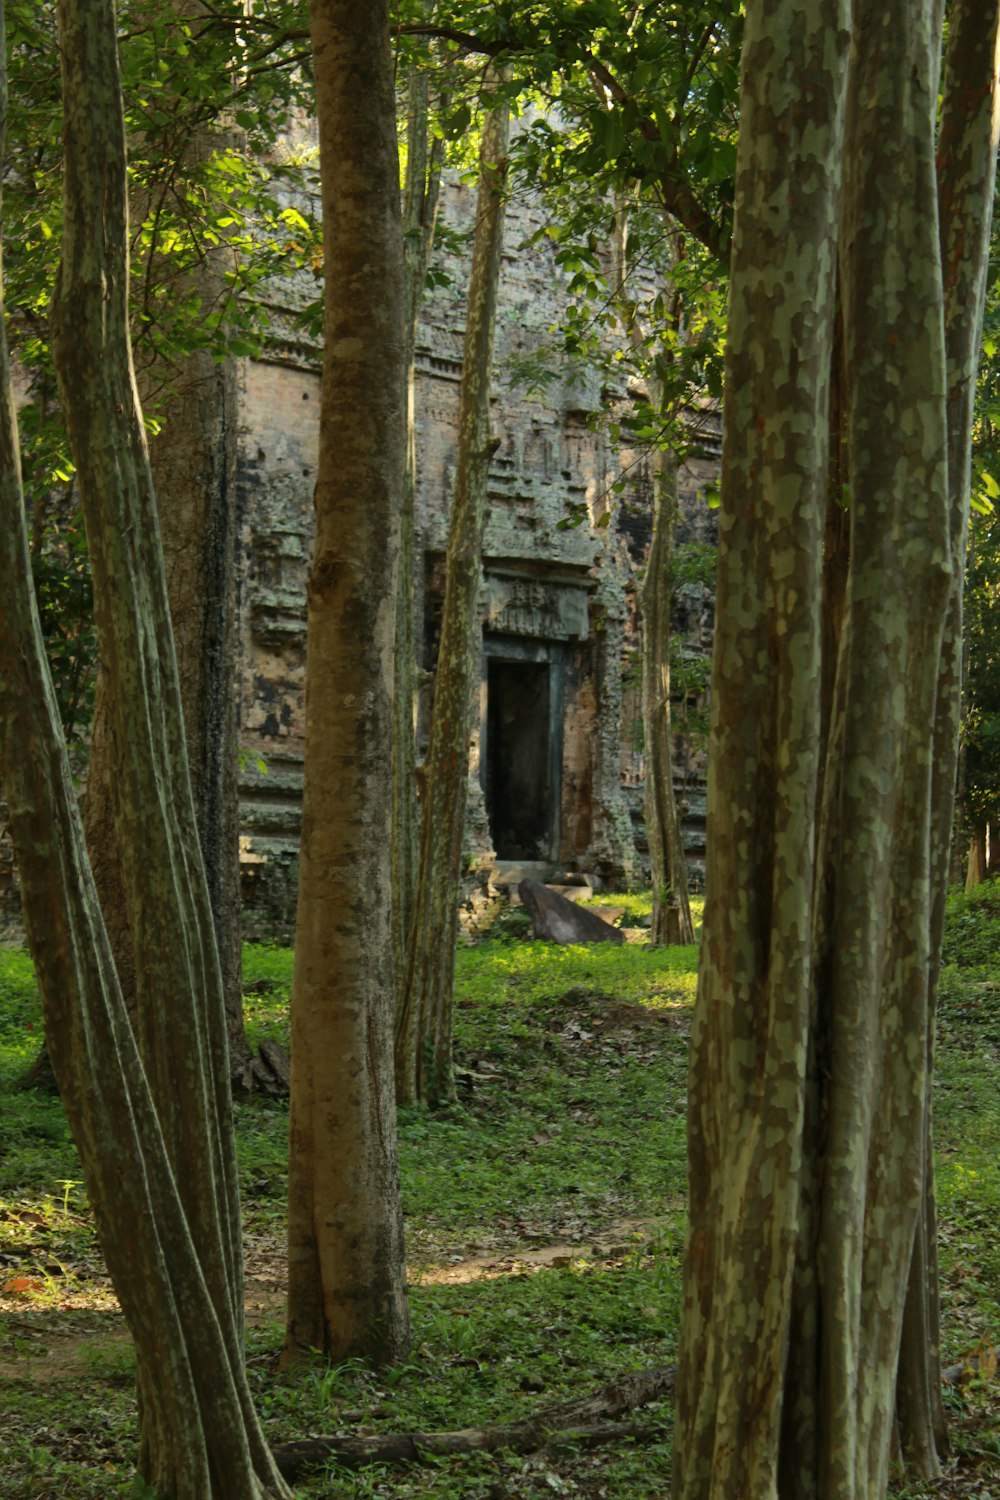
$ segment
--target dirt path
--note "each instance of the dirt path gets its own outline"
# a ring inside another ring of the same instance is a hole
[[[28,1294],[0,1296],[0,1315],[7,1340],[17,1351],[0,1356],[0,1381],[78,1380],[88,1376],[132,1378],[132,1342],[113,1295],[97,1292],[76,1294],[55,1305],[38,1306]],[[580,1242],[560,1241],[529,1248],[517,1247],[495,1253],[474,1250],[433,1255],[428,1249],[410,1259],[408,1282],[413,1286],[458,1285],[511,1276],[525,1276],[582,1262],[611,1266],[632,1255],[642,1253],[662,1223],[648,1219],[623,1219]],[[245,1275],[247,1327],[252,1328],[282,1321],[285,1291],[284,1237],[256,1237],[247,1245]]]

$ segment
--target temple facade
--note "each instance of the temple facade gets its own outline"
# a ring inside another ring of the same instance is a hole
[[[483,569],[479,710],[471,738],[467,861],[472,871],[532,865],[551,873],[576,871],[615,885],[642,881],[641,752],[635,743],[639,701],[633,681],[638,639],[635,587],[649,539],[652,493],[648,467],[640,456],[615,451],[599,418],[608,404],[597,378],[571,365],[538,396],[518,385],[513,373],[528,355],[549,343],[567,291],[548,239],[527,245],[544,220],[537,199],[516,196],[508,207],[498,312],[491,422],[499,445],[490,467]],[[241,612],[242,863],[248,933],[288,938],[293,920],[303,760],[306,593],[320,402],[318,348],[294,329],[294,313],[316,289],[290,281],[274,291],[274,336],[260,358],[243,364],[239,479],[243,554]],[[452,256],[449,284],[427,293],[417,342],[417,586],[414,606],[425,684],[418,719],[418,742],[425,745],[444,580],[444,561],[457,441],[467,267]],[[714,519],[699,494],[718,471],[717,439],[710,424],[701,455],[682,473],[680,539],[712,539]],[[705,591],[680,602],[683,629],[698,651],[706,649],[711,629],[711,599]],[[692,852],[696,857],[703,792],[700,762],[681,747]],[[469,230],[475,193],[454,178],[443,185],[441,212],[452,229]]]
[[[636,392],[601,390],[600,377],[568,361],[539,397],[518,383],[515,371],[547,345],[567,299],[567,278],[555,263],[552,241],[533,238],[545,221],[539,199],[522,193],[508,204],[498,312],[491,422],[498,447],[490,467],[480,615],[482,626],[478,704],[471,729],[467,849],[471,886],[529,867],[532,874],[589,874],[596,884],[627,885],[643,881],[641,713],[637,679],[641,633],[636,594],[650,538],[653,484],[644,455],[616,450],[601,419],[611,402],[628,403]],[[269,288],[271,333],[258,358],[241,360],[238,477],[240,558],[238,695],[240,719],[241,870],[246,936],[289,942],[293,936],[303,776],[306,602],[318,444],[321,349],[302,329],[296,314],[317,295],[317,280],[299,271]],[[427,293],[422,309],[416,356],[417,465],[415,630],[423,684],[418,712],[418,751],[426,746],[455,464],[469,251],[444,261],[451,281]],[[692,869],[697,880],[704,839],[704,737],[690,731],[689,705],[699,694],[697,683],[680,693],[676,740],[678,784]],[[714,542],[714,518],[702,492],[718,475],[718,424],[709,418],[699,453],[681,473],[678,541]],[[693,584],[676,595],[674,624],[691,658],[705,661],[712,630],[712,590]],[[17,881],[0,805],[0,936],[19,937]],[[458,233],[471,230],[475,192],[451,175],[442,186],[441,216]]]

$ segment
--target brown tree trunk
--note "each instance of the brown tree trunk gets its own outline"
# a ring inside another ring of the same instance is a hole
[[[926,1041],[928,1070],[933,1068],[937,994],[954,821],[963,669],[962,629],[964,570],[968,536],[972,423],[988,265],[998,132],[995,104],[1000,5],[958,0],[950,7],[937,168],[947,367],[948,498],[953,569],[947,606],[934,725],[931,802],[931,876],[930,971]],[[908,1466],[915,1478],[932,1479],[940,1473],[938,1455],[947,1451],[947,1426],[942,1398],[935,1197],[930,1112],[928,1101],[924,1195],[912,1261],[900,1353],[897,1392],[900,1438]]]
[[[431,739],[424,770],[419,876],[414,900],[404,985],[397,1017],[396,1089],[399,1103],[443,1104],[456,1097],[452,1066],[453,987],[459,880],[466,806],[473,673],[477,655],[478,613],[487,472],[493,449],[489,436],[489,404],[494,326],[503,232],[508,116],[507,102],[501,102],[486,114],[480,151],[480,173],[461,388],[456,479],[447,550],[445,595],[435,685]]]
[[[314,1349],[334,1360],[356,1355],[386,1362],[406,1355],[409,1340],[392,1069],[394,995],[390,899],[391,757],[395,576],[405,429],[405,356],[402,249],[392,61],[386,0],[361,8],[352,0],[312,0],[311,29],[317,84],[325,259],[324,358],[314,553],[308,592],[303,825],[292,1007],[292,1089],[289,1168],[288,1306],[285,1363]]]
[[[672,452],[661,445],[652,457],[653,501],[652,533],[641,594],[642,622],[642,709],[645,784],[644,813],[651,868],[652,902],[651,941],[660,944],[690,944],[694,942],[687,869],[674,788],[670,688],[670,622],[674,541],[678,511],[676,458]],[[628,203],[625,194],[618,194],[615,217],[613,287],[627,335],[635,348],[642,348],[643,336],[626,290],[628,279]],[[673,424],[663,398],[662,384],[652,371],[648,378],[649,403],[665,429]],[[670,327],[679,332],[682,299],[674,289],[671,299]],[[673,246],[677,232],[669,230]]]
[[[156,491],[196,813],[222,967],[233,1082],[240,1090],[254,1086],[254,1062],[243,1030],[239,852],[237,640],[236,610],[238,547],[236,516],[237,394],[235,359],[216,360],[207,348],[189,352],[174,371],[159,359],[141,371],[140,395],[162,383],[164,390],[157,410],[162,430],[150,441],[150,462]],[[227,294],[225,248],[208,248],[175,285],[181,295],[194,295],[206,312],[224,304]],[[220,133],[202,127],[190,138],[176,183],[207,161],[233,143]],[[176,10],[191,15],[191,0],[173,0]]]
[[[965,879],[965,889],[970,890],[987,880],[987,851],[988,825],[983,821],[973,827],[969,841]]]
[[[789,1485],[805,1471],[821,1493],[879,1497],[885,1490],[905,1292],[923,1184],[930,1079],[925,1048],[930,900],[930,749],[941,642],[953,563],[947,516],[942,302],[933,161],[938,41],[932,4],[885,12],[865,3],[857,6],[845,138],[841,259],[851,528],[850,565],[819,836],[815,1003],[803,1187],[803,1238],[799,1248],[792,1352],[786,1378],[799,1396],[788,1416],[783,1471]],[[796,1333],[815,1329],[822,1354]]]
[[[653,532],[642,590],[643,640],[643,711],[645,778],[645,820],[650,853],[653,892],[651,942],[671,944],[692,944],[694,940],[686,864],[674,792],[669,657],[670,635],[671,572],[677,509],[677,470],[672,454],[660,449],[654,457],[654,507]]]
[[[151,355],[138,368],[140,400],[157,411],[161,429],[150,442],[150,460],[156,493],[201,849],[204,858],[222,966],[233,1086],[242,1093],[259,1085],[280,1092],[281,1084],[262,1057],[252,1055],[243,1027],[239,850],[237,646],[236,596],[237,592],[236,469],[237,397],[234,360],[216,360],[208,349],[195,349],[179,363]],[[113,805],[119,775],[107,722],[106,686],[99,675],[88,774],[85,823],[92,864],[128,1005],[134,1005],[134,962],[114,830]],[[177,257],[162,257],[154,241],[148,252],[154,273],[169,276],[172,291],[198,302],[207,314],[226,302],[228,260],[225,246],[188,248],[189,265],[179,271]],[[219,151],[232,145],[231,135],[200,125],[179,146],[182,158],[159,190],[161,198],[138,205],[138,215],[157,224],[164,214],[184,214],[186,186]],[[171,0],[179,18],[205,13],[200,0]]]
[[[435,228],[444,142],[430,133],[430,88],[427,70],[411,65],[407,75],[407,154],[403,209],[404,247],[404,285],[407,386],[407,422],[397,584],[395,674],[393,708],[393,950],[398,1000],[403,991],[407,943],[417,874],[419,845],[415,732],[417,605],[415,569],[419,553],[416,520],[415,350],[419,315]]]
[[[113,6],[100,0],[61,0],[58,13],[64,101],[65,181],[63,257],[53,310],[53,347],[88,532],[102,657],[107,670],[108,731],[122,748],[122,783],[114,806],[130,922],[136,937],[138,1006],[152,1045],[148,1068],[139,1059],[91,876],[32,595],[6,344],[0,341],[3,393],[0,409],[0,564],[6,586],[0,626],[0,753],[21,871],[27,929],[39,977],[52,1060],[80,1153],[107,1264],[136,1343],[141,1394],[139,1474],[152,1492],[209,1500],[288,1495],[256,1421],[243,1373],[241,1245],[221,978],[187,772],[183,725],[151,483],[128,343],[125,152]]]

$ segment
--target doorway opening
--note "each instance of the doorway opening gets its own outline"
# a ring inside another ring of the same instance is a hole
[[[549,663],[488,659],[485,799],[495,851],[499,859],[544,860],[552,856],[553,811],[550,668]]]

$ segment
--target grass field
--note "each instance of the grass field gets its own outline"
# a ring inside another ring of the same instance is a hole
[[[286,1108],[263,1100],[236,1105],[246,1236],[248,1359],[258,1403],[273,1442],[324,1432],[426,1431],[512,1420],[564,1399],[588,1393],[620,1372],[669,1363],[675,1351],[685,1191],[685,1087],[687,1036],[695,984],[696,951],[629,945],[560,949],[508,936],[458,951],[457,1059],[463,1102],[441,1114],[401,1113],[401,1152],[414,1351],[404,1366],[377,1374],[359,1364],[310,1368],[289,1382],[275,1368],[282,1332]],[[141,1494],[134,1483],[134,1357],[97,1248],[76,1156],[58,1100],[13,1087],[39,1046],[41,1022],[31,963],[18,951],[0,950],[0,1495],[3,1500],[109,1500]],[[952,898],[942,999],[936,1104],[946,1364],[997,1345],[1000,1328],[1000,887],[987,886],[973,898]],[[671,1411],[665,1402],[642,1409],[640,1439],[586,1452],[554,1448],[527,1458],[501,1454],[442,1460],[433,1466],[319,1474],[300,1494],[478,1500],[559,1495],[634,1500],[668,1493]],[[897,1479],[895,1494],[1000,1497],[1000,1386],[986,1359],[975,1376],[948,1391],[955,1453],[943,1484],[925,1491]],[[287,1039],[291,954],[284,949],[246,948],[247,1021],[252,1032]]]

